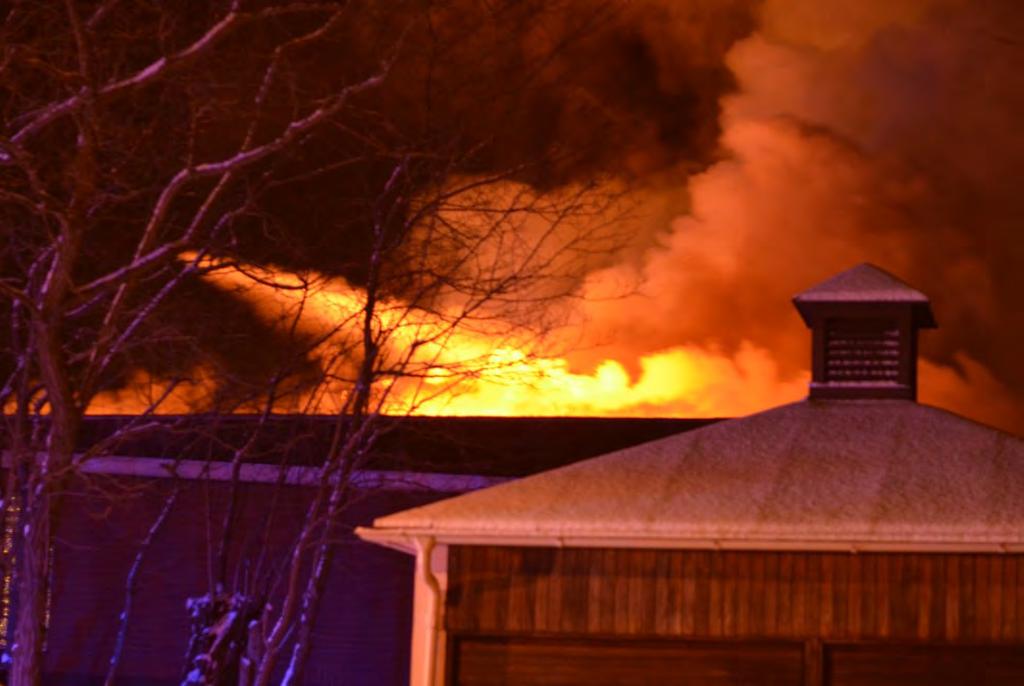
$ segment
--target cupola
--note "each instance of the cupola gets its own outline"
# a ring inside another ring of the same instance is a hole
[[[921,328],[935,328],[936,324],[927,296],[885,271],[871,264],[863,263],[839,274],[794,297],[793,302],[812,333],[812,378],[809,395],[810,399],[827,398],[894,398],[915,400],[917,392],[917,331]]]

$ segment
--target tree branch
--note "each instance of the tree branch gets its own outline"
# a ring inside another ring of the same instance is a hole
[[[340,6],[335,3],[297,3],[286,6],[266,8],[256,12],[244,13],[237,10],[237,4],[199,38],[184,48],[168,56],[161,57],[127,77],[111,81],[95,90],[96,97],[105,98],[152,82],[174,69],[185,65],[208,51],[228,34],[233,29],[247,22],[296,13],[336,11]],[[12,137],[13,142],[21,143],[58,119],[74,112],[84,105],[85,97],[82,92],[57,102],[15,120],[16,123],[28,119]]]

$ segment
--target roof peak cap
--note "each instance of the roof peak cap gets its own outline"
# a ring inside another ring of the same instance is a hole
[[[880,302],[903,303],[929,303],[928,297],[894,275],[871,263],[864,262],[833,276],[795,296],[793,302]]]

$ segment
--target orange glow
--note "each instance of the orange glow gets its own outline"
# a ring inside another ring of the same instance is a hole
[[[392,355],[426,339],[409,362],[421,379],[390,382],[385,410],[395,413],[469,415],[736,416],[805,397],[810,359],[808,333],[789,304],[792,295],[859,262],[870,261],[900,276],[934,298],[941,329],[923,334],[924,350],[952,364],[920,359],[920,399],[1018,433],[1023,411],[1005,353],[1010,344],[982,345],[972,331],[979,326],[1003,333],[993,339],[1012,341],[1016,320],[1004,315],[1007,300],[990,269],[999,246],[1015,245],[1015,229],[1007,222],[1006,171],[1014,169],[1024,147],[996,143],[1017,138],[1019,89],[999,36],[952,26],[931,0],[885,0],[825,4],[816,0],[764,0],[759,9],[757,30],[732,45],[724,59],[737,88],[720,99],[717,161],[698,171],[683,158],[679,169],[627,189],[640,211],[624,218],[595,209],[571,215],[573,222],[607,222],[634,242],[616,252],[588,242],[586,251],[560,253],[578,225],[562,223],[565,235],[550,232],[553,217],[520,185],[488,186],[453,200],[443,219],[479,239],[498,216],[511,228],[479,243],[466,262],[484,274],[537,247],[538,236],[551,236],[538,258],[580,298],[572,315],[589,327],[564,340],[517,340],[498,330],[449,331],[443,316],[431,318],[398,302],[383,303],[378,326],[392,330]],[[250,269],[259,278],[297,290],[274,289],[229,269],[213,272],[209,281],[234,293],[279,327],[295,316],[302,333],[327,336],[313,356],[326,361],[347,344],[364,295],[347,284],[312,275],[307,289],[296,274]],[[332,412],[345,387],[341,381],[292,402],[288,408]],[[194,383],[175,390],[161,410],[170,412],[202,400],[205,370]],[[125,394],[101,398],[94,408],[132,412],[141,406]],[[954,179],[973,202],[970,213],[947,200]],[[677,47],[667,42],[661,66],[668,79]],[[432,258],[454,248],[420,236]],[[964,19],[978,11],[968,2],[945,8]],[[992,71],[985,80],[961,79],[982,67]],[[997,16],[981,11],[978,27]],[[140,378],[140,386],[151,387],[159,381]],[[513,250],[502,238],[519,239]]]
[[[208,370],[200,369],[192,372],[189,378],[174,381],[152,377],[144,372],[137,370],[123,389],[98,394],[89,404],[88,413],[99,415],[134,414],[146,411],[153,406],[157,414],[188,414],[206,406],[210,391],[213,387],[213,376]]]
[[[538,355],[527,341],[516,347],[514,341],[482,332],[453,329],[441,318],[424,314],[397,302],[383,302],[379,309],[378,325],[391,330],[391,347],[399,351],[421,341],[408,366],[420,379],[382,382],[379,389],[388,392],[381,409],[388,414],[468,416],[640,416],[723,417],[744,415],[805,397],[809,373],[786,377],[769,351],[745,341],[732,354],[713,346],[681,345],[639,355],[636,375],[626,371],[632,358],[602,360],[588,373],[575,371],[567,357]],[[247,267],[244,272],[230,267],[212,271],[207,279],[251,305],[263,319],[284,327],[296,320],[298,331],[323,337],[314,354],[327,366],[332,353],[358,327],[365,294],[340,280],[315,277],[303,281],[297,275]],[[961,354],[961,372],[923,359],[920,367],[922,401],[970,415],[986,407],[985,420],[997,426],[1011,427],[1016,411],[1014,398],[982,365]],[[90,414],[132,413],[142,411],[165,394],[156,411],[164,414],[185,413],[203,406],[213,385],[213,373],[202,368],[168,392],[167,382],[138,373],[125,390],[100,395],[90,407]],[[336,412],[348,386],[341,380],[310,390],[276,408],[280,411]],[[806,330],[794,329],[792,336],[807,336]]]
[[[561,416],[658,416],[719,417],[745,414],[805,396],[807,378],[780,381],[774,364],[767,352],[745,343],[734,357],[692,346],[672,348],[641,357],[639,378],[632,380],[621,362],[607,358],[590,374],[573,373],[565,358],[528,359],[512,351],[503,351],[513,363],[483,375],[455,393],[424,405],[420,410],[425,414]]]
[[[445,322],[407,309],[400,303],[386,302],[381,305],[381,324],[393,330],[393,346],[408,346],[415,340],[437,337],[437,342],[424,345],[408,364],[423,380],[391,383],[383,410],[389,414],[465,416],[548,416],[723,417],[740,416],[806,397],[809,372],[787,379],[769,351],[745,341],[732,355],[714,347],[679,345],[639,356],[639,373],[631,377],[626,360],[604,359],[589,373],[574,371],[567,357],[541,356],[480,332],[451,331]],[[209,280],[248,302],[265,320],[282,324],[297,316],[299,330],[326,336],[315,354],[323,361],[353,327],[364,302],[362,292],[340,281],[317,278],[305,284],[293,274],[246,268],[256,279],[234,269],[215,270]],[[958,358],[959,370],[921,359],[921,401],[971,416],[985,409],[981,421],[1012,429],[1017,411],[1014,395],[981,364],[962,353]],[[168,392],[167,381],[137,373],[126,389],[99,395],[88,409],[93,414],[139,413],[161,398],[157,413],[181,414],[203,407],[214,384],[214,374],[202,368]],[[341,381],[311,390],[277,409],[284,411],[303,410],[324,413],[336,411],[347,387]],[[807,336],[804,330],[794,330],[793,336]],[[348,324],[333,332],[342,321]]]
[[[768,352],[746,342],[733,354],[691,345],[660,350],[640,357],[638,377],[631,378],[623,362],[607,358],[590,373],[575,372],[566,358],[537,355],[531,344],[472,331],[452,329],[446,321],[405,307],[401,302],[383,302],[379,309],[379,326],[391,331],[391,347],[399,353],[420,341],[407,365],[420,379],[380,382],[388,395],[381,408],[389,414],[488,416],[661,416],[716,417],[744,414],[803,397],[808,376],[784,380]],[[212,271],[207,279],[249,303],[263,319],[283,327],[295,321],[300,332],[324,337],[314,354],[324,363],[358,326],[364,293],[340,281],[317,277],[304,282],[296,275],[248,267],[243,272],[233,268]],[[90,408],[91,413],[139,412],[165,391],[162,382],[139,375],[125,391],[101,395]],[[201,404],[212,380],[202,369],[194,378],[171,391],[157,409],[161,413],[182,413]],[[336,411],[348,386],[338,381],[312,390],[279,410],[311,409],[316,412]]]

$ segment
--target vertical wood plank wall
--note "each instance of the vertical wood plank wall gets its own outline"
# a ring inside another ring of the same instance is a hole
[[[446,614],[447,629],[456,634],[555,634],[654,637],[742,638],[929,641],[971,643],[1009,643],[1024,640],[1024,554],[835,553],[467,547],[451,548]]]

